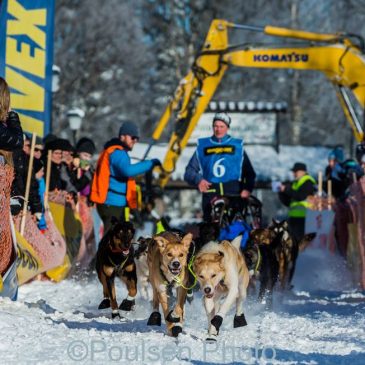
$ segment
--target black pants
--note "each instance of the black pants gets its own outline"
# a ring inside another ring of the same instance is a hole
[[[120,207],[102,204],[97,204],[96,206],[98,214],[103,222],[104,226],[104,234],[108,231],[111,226],[111,221],[112,217],[123,220],[125,221],[126,219],[125,211],[126,207]]]
[[[297,218],[289,217],[288,221],[289,227],[290,232],[292,236],[296,241],[298,244],[304,236],[305,230],[305,218]]]

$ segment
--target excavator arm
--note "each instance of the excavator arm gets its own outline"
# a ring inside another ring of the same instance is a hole
[[[223,76],[230,65],[248,68],[260,68],[310,70],[321,71],[335,86],[341,105],[358,141],[364,140],[364,135],[361,122],[357,118],[349,93],[352,92],[363,110],[365,103],[365,69],[364,46],[362,38],[355,35],[337,34],[322,34],[269,26],[261,28],[244,25],[238,25],[222,20],[213,20],[202,49],[196,57],[190,71],[181,81],[172,99],[165,110],[152,136],[154,143],[158,141],[170,120],[175,120],[175,128],[169,142],[168,149],[159,176],[159,183],[161,187],[165,186],[174,170],[178,159],[186,145],[198,121],[214,94]],[[251,46],[246,43],[238,45],[229,45],[228,32],[229,28],[257,31],[273,36],[304,40],[303,44],[295,44],[295,46]]]

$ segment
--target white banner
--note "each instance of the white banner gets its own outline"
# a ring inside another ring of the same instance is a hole
[[[315,238],[311,243],[311,247],[316,248],[325,248],[329,249],[330,242],[329,237],[332,227],[334,219],[334,211],[330,210],[317,211],[313,210],[307,209],[306,215],[305,226],[305,233],[311,233],[315,232],[317,234]]]

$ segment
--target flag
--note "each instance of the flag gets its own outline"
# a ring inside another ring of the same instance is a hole
[[[6,80],[11,90],[11,108],[19,114],[23,130],[31,133],[34,132],[41,137],[50,132],[52,101],[52,75],[53,53],[54,5],[54,0],[2,0],[0,14],[0,76]]]

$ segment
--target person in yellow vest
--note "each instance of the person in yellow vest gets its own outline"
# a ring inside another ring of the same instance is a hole
[[[305,164],[300,162],[296,162],[291,170],[293,173],[295,179],[292,184],[281,184],[279,195],[281,202],[285,205],[289,207],[288,218],[289,216],[288,222],[291,233],[298,243],[304,237],[306,209],[310,206],[307,200],[308,196],[313,195],[316,190],[316,182],[314,178],[307,173],[307,168]]]
[[[157,159],[147,160],[132,164],[128,152],[133,150],[134,145],[139,141],[139,131],[137,125],[130,121],[126,121],[120,126],[118,138],[113,138],[105,144],[104,149],[99,157],[93,179],[90,196],[90,200],[95,203],[98,213],[104,224],[104,233],[111,227],[111,218],[113,217],[129,220],[126,215],[125,208],[135,209],[137,206],[137,197],[136,184],[134,178],[135,176],[146,173],[156,166],[160,166],[161,162]]]

